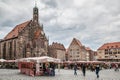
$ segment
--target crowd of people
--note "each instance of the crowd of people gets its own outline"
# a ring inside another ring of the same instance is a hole
[[[44,75],[55,76],[55,64],[54,63],[50,63],[48,64],[43,64],[43,69]]]
[[[82,72],[84,77],[86,76],[86,68],[87,68],[86,64],[82,64],[81,67]],[[98,79],[99,77],[100,66],[98,65],[96,65],[95,70],[97,77]],[[78,68],[76,62],[74,65],[74,75],[77,75],[77,70]],[[94,70],[92,69],[91,69],[92,71]]]
[[[100,70],[105,69],[110,69],[114,68],[115,71],[119,71],[119,69],[120,65],[118,64],[88,64],[84,63],[80,64],[74,63],[73,64],[69,64],[66,66],[70,69],[74,69],[74,75],[77,75],[77,70],[81,70],[83,74],[83,76],[86,76],[86,70],[92,70],[90,71],[95,72],[97,78],[99,78],[99,74]]]

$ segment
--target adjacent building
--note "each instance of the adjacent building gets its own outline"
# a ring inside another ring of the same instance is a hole
[[[94,56],[93,60],[96,61],[97,61],[98,57],[97,51],[94,51]]]
[[[65,56],[66,50],[63,44],[55,42],[53,42],[52,45],[49,46],[49,50],[47,51],[49,51],[48,55],[55,58],[62,59],[60,60],[65,61]]]
[[[87,53],[86,57],[87,55],[87,61],[94,61],[95,59],[95,55],[93,50],[91,49],[89,48],[91,47],[86,47]]]
[[[113,42],[109,43],[106,43],[102,45],[102,46],[98,48],[97,53],[97,59],[103,61],[120,61],[120,42]]]
[[[55,42],[53,42],[51,46],[50,44],[48,51],[49,51],[48,54],[49,56],[60,59],[63,61],[65,61],[65,56],[66,50],[63,44]]]
[[[39,23],[39,11],[37,7],[35,6],[33,9],[33,16],[32,20],[29,20],[20,24],[16,25],[14,29],[7,34],[4,39],[0,40],[0,58],[3,58],[8,60],[11,59],[15,59],[27,57],[31,57],[40,56],[47,55],[48,51],[48,39],[47,39],[43,29],[43,25]]]
[[[79,40],[75,38],[74,37],[70,45],[69,44],[69,48],[67,50],[68,60],[73,61],[85,61],[89,60],[89,53],[86,49],[85,46],[83,46]]]

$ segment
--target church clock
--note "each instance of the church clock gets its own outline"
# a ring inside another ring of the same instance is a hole
[[[35,9],[34,14],[35,14],[39,13],[37,11],[37,9]]]

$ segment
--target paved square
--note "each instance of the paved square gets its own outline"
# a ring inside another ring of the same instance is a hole
[[[113,69],[101,70],[100,73],[100,77],[101,78],[97,79],[96,76],[95,72],[92,72],[88,70],[87,72],[86,70],[86,77],[83,77],[81,70],[79,70],[77,71],[78,75],[76,75],[75,77],[74,72],[73,70],[67,70],[61,69],[59,73],[57,69],[56,70],[56,75],[55,77],[47,76],[36,76],[34,77],[22,74],[19,73],[19,70],[4,69],[0,69],[0,80],[116,80],[120,80],[120,70],[119,72],[115,72]]]

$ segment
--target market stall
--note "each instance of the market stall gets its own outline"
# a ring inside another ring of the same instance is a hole
[[[17,61],[15,60],[7,60],[5,61],[4,62],[5,68],[10,69],[17,69],[18,68],[17,63]]]
[[[46,56],[41,56],[43,57],[35,57],[23,58],[18,60],[18,66],[20,70],[21,73],[33,76],[45,75],[46,76],[55,76],[55,68],[56,64],[60,62],[60,59],[58,59]]]
[[[3,68],[4,62],[7,60],[3,59],[0,59],[0,68]]]

